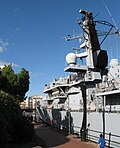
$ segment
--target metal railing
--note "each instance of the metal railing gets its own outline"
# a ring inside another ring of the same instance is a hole
[[[112,138],[115,139],[115,138],[120,138],[120,136],[118,135],[113,134],[111,132],[110,133],[105,133],[104,137],[105,136],[105,145],[110,148],[117,148],[120,147],[120,142],[117,142],[120,141],[119,139],[118,141],[112,140]],[[102,132],[96,131],[96,130],[90,130],[90,129],[88,129],[88,137],[90,137],[90,139],[92,139],[92,141],[96,140],[96,138],[99,138],[99,136],[95,136],[97,132],[97,134],[101,134]],[[92,134],[89,134],[90,132],[92,132]],[[95,133],[95,134],[94,134]],[[118,146],[119,145],[119,146]]]
[[[105,138],[106,136],[105,141],[105,145],[110,148],[118,148],[118,144],[120,148],[120,142],[117,141],[120,141],[120,140],[116,141],[111,139],[114,138],[120,138],[120,136],[118,135],[112,134],[111,132],[109,133],[105,133]],[[97,142],[97,141],[99,138],[99,136],[102,132],[94,130],[88,129],[87,130],[87,134],[86,132],[87,136],[86,134],[87,140],[95,142]],[[77,135],[77,137],[81,138],[80,127],[74,126],[74,131],[73,136],[76,135]]]
[[[104,138],[105,136],[105,145],[110,148],[120,148],[120,141],[119,143],[120,139],[120,135],[117,135],[111,133],[111,132],[109,133],[105,133]],[[97,143],[99,139],[99,135],[103,132],[95,130],[94,130],[87,128],[86,133],[86,139],[90,141],[95,142]],[[76,126],[72,125],[70,125],[70,127],[68,126],[70,129],[71,127],[72,126],[72,130],[73,128],[71,135],[72,133],[74,138],[75,137],[81,138],[81,130],[80,132],[81,127]],[[62,131],[68,132],[70,131],[65,128],[61,128],[63,125],[60,123],[59,122],[55,123],[49,122],[49,120],[45,120],[47,121],[43,121],[49,125],[55,127],[53,128],[57,128],[61,130]],[[66,124],[65,126],[67,126]]]

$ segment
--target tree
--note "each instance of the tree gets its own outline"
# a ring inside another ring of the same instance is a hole
[[[22,111],[20,108],[19,103],[25,98],[25,94],[29,89],[29,73],[26,69],[22,68],[20,72],[17,74],[14,73],[14,70],[13,70],[11,65],[7,65],[9,66],[5,66],[1,71],[0,69],[0,144],[3,143],[7,143],[9,140],[10,139],[17,141],[22,141],[31,140],[32,136],[34,135],[34,131],[31,122],[27,118],[22,115]]]
[[[5,91],[0,91],[0,136],[1,134],[0,138],[0,142],[4,143],[9,140],[10,136],[10,135],[12,132],[14,127],[13,126],[13,122],[16,122],[17,118],[21,116],[21,112],[18,101],[12,96],[7,93],[3,92]]]
[[[1,85],[4,86],[4,91],[10,94],[14,95],[15,94],[14,90],[17,82],[17,76],[14,72],[11,65],[7,65],[9,66],[5,66],[2,70],[1,75],[3,79],[4,77],[4,81],[7,83],[3,84]],[[3,88],[2,89],[3,91]]]
[[[16,97],[17,100],[18,98],[20,102],[24,100],[25,96],[25,94],[29,89],[29,82],[30,84],[29,80],[30,76],[29,78],[29,73],[26,69],[22,68],[22,70],[17,74],[14,73],[14,70],[13,70],[11,65],[7,65],[9,66],[5,66],[2,70],[0,74],[0,90],[6,91],[5,92],[10,94]]]
[[[10,139],[14,141],[26,141],[31,140],[34,135],[34,130],[32,125],[30,121],[28,118],[22,115],[22,110],[20,108],[18,100],[16,100],[13,96],[9,94],[4,92],[5,91],[0,91],[0,145],[3,144],[7,144]]]
[[[22,98],[24,98],[25,94],[29,89],[29,82],[30,84],[29,80],[30,76],[29,78],[29,73],[30,72],[26,71],[26,69],[22,68],[21,72],[17,74],[19,75],[17,76],[18,80],[18,85],[19,89],[18,87],[19,92],[18,90],[18,95]]]
[[[0,90],[4,90],[3,91],[7,90],[7,88],[9,84],[8,79],[7,80],[6,76],[3,75],[1,71],[0,72]]]

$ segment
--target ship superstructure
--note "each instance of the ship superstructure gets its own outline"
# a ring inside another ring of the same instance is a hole
[[[95,21],[92,13],[88,11],[84,10],[78,11],[83,15],[82,20],[83,21],[77,20],[78,25],[81,27],[84,33],[82,39],[83,37],[83,41],[79,48],[86,50],[83,52],[79,52],[78,48],[74,48],[76,53],[71,53],[67,54],[66,59],[68,66],[63,70],[66,72],[71,72],[74,73],[66,77],[61,77],[58,79],[56,79],[49,84],[44,87],[44,93],[49,94],[42,101],[47,103],[43,103],[37,108],[40,118],[45,121],[62,130],[66,130],[70,133],[79,132],[82,139],[86,140],[87,137],[93,141],[97,142],[97,137],[99,137],[99,133],[103,133],[106,139],[112,138],[112,144],[111,142],[112,147],[120,147],[119,138],[120,140],[120,128],[119,124],[115,125],[114,122],[115,120],[120,121],[120,114],[119,116],[120,110],[120,66],[117,59],[112,59],[110,63],[110,69],[107,68],[108,64],[108,56],[106,50],[102,50],[100,46],[109,34],[113,34],[111,31],[114,26],[106,21]],[[98,23],[109,26],[110,30],[107,32],[102,33],[96,30],[96,24]],[[81,36],[73,37],[68,35],[65,39],[68,41],[81,38]],[[79,60],[86,60],[84,65],[78,65],[77,62]],[[104,35],[103,41],[99,41],[98,35]],[[109,139],[106,144],[110,147]],[[111,132],[114,136],[109,135]],[[87,132],[89,127],[89,133]]]

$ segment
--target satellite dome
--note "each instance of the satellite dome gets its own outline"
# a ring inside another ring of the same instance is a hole
[[[110,63],[110,67],[113,68],[116,66],[118,66],[118,59],[111,59]]]
[[[66,62],[69,64],[76,64],[76,55],[74,53],[70,53],[66,55]]]

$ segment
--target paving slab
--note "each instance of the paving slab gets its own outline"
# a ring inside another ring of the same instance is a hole
[[[57,129],[54,128],[42,123],[38,124],[40,125],[35,125],[35,131],[38,137],[39,136],[46,144],[45,148],[95,148],[98,146],[94,143],[90,142],[82,142],[80,138],[74,138],[73,135],[66,135],[62,133],[62,132]]]

